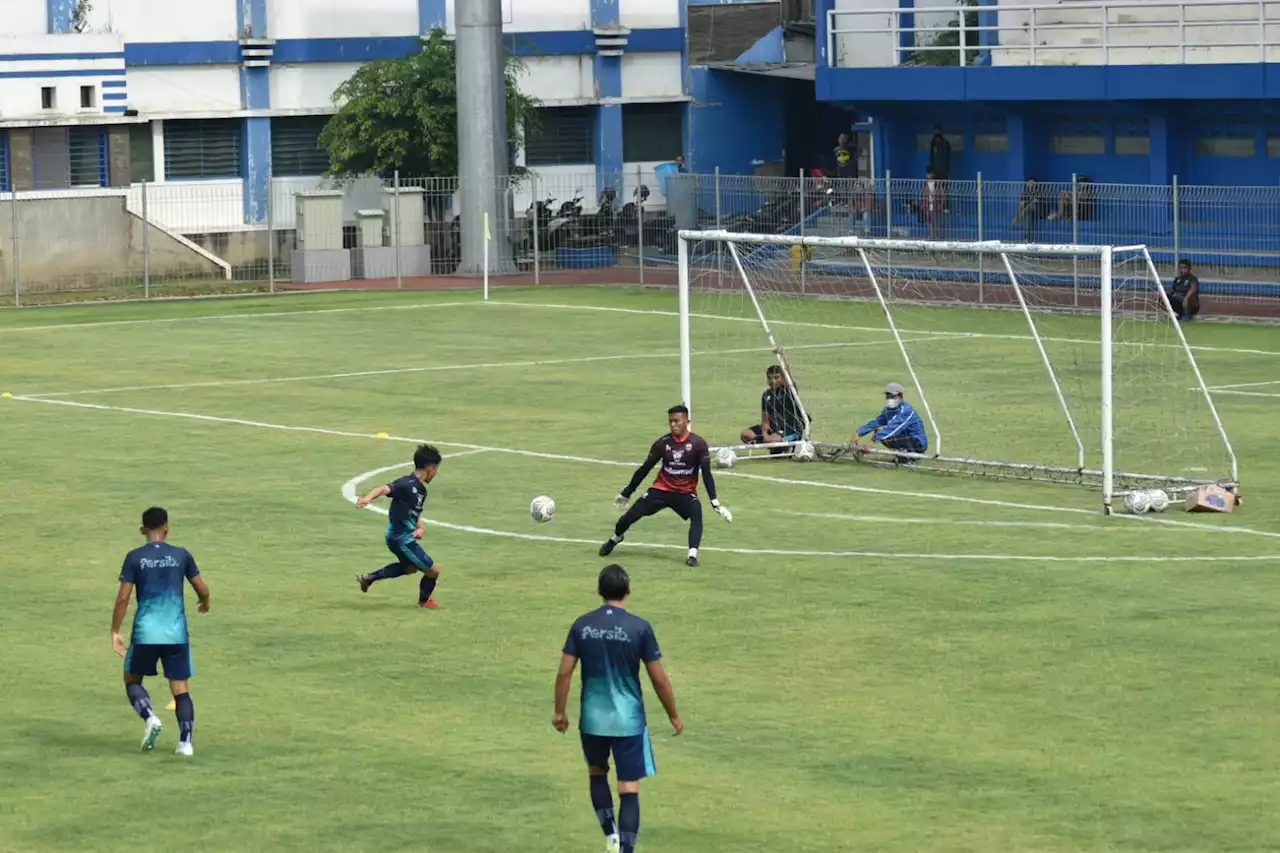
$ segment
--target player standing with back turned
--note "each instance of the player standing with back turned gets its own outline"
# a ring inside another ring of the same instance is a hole
[[[157,664],[161,663],[175,701],[175,713],[181,730],[176,755],[193,756],[194,707],[189,694],[189,680],[195,673],[191,658],[184,597],[184,582],[189,580],[199,597],[199,612],[209,612],[211,594],[192,556],[186,549],[171,545],[166,541],[170,531],[167,511],[154,506],[143,513],[141,532],[148,542],[126,555],[120,575],[120,585],[113,610],[111,634],[113,648],[124,660],[124,681],[128,698],[135,711],[147,724],[141,746],[146,752],[153,749],[162,729],[162,723],[153,710],[150,697],[142,682],[144,677],[158,675]],[[130,641],[127,646],[120,632],[131,598],[136,592],[137,604]]]
[[[600,547],[599,556],[608,556],[636,521],[669,507],[690,524],[686,565],[698,567],[698,551],[703,531],[702,508],[697,496],[699,473],[704,478],[712,506],[718,514],[728,522],[732,521],[732,513],[719,503],[710,464],[711,454],[706,441],[689,430],[689,410],[680,404],[668,410],[669,433],[654,442],[645,461],[635,472],[630,482],[614,500],[615,510],[627,510],[616,522],[614,535]],[[658,462],[662,463],[657,480],[628,511],[627,506],[630,498],[646,475]]]

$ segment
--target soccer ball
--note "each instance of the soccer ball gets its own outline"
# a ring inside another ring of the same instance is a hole
[[[807,441],[803,441],[795,447],[793,451],[793,458],[799,461],[807,462],[814,460],[816,453],[814,445]]]
[[[1148,491],[1150,510],[1157,513],[1164,512],[1168,507],[1170,503],[1170,499],[1167,493],[1161,489],[1153,489]]]
[[[1127,512],[1131,514],[1142,514],[1148,511],[1151,507],[1151,499],[1148,491],[1138,490],[1126,492],[1124,499],[1124,504]]]
[[[716,464],[718,468],[727,469],[733,468],[736,463],[737,457],[736,453],[731,448],[721,448],[716,455]]]
[[[530,506],[530,512],[534,521],[539,522],[546,522],[550,520],[554,517],[556,510],[556,503],[551,497],[543,495],[534,498]]]

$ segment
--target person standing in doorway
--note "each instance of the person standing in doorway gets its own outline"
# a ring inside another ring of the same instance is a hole
[[[936,123],[934,127],[929,149],[930,155],[928,171],[933,173],[934,179],[939,182],[938,200],[940,201],[943,212],[949,213],[949,190],[948,183],[951,169],[952,149],[950,143],[944,134],[942,125]]]

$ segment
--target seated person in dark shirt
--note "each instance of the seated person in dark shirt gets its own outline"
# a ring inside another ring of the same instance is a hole
[[[1178,265],[1178,275],[1173,281],[1167,292],[1171,308],[1179,320],[1193,321],[1200,310],[1200,301],[1199,296],[1200,284],[1197,277],[1192,274],[1190,261],[1182,258]]]

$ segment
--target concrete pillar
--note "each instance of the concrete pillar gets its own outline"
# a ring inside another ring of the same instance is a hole
[[[130,125],[110,125],[107,130],[108,186],[113,187],[128,187],[132,182],[132,164],[130,140]]]
[[[10,180],[12,189],[16,191],[28,191],[34,189],[33,133],[31,128],[13,128],[9,134]]]
[[[242,146],[243,209],[245,222],[249,224],[264,223],[267,219],[272,169],[271,158],[271,119],[264,117],[245,118]],[[265,110],[271,107],[269,66],[246,66],[243,59],[240,71],[241,107],[246,110]],[[260,39],[268,37],[267,14],[267,0],[236,0],[240,39]]]
[[[482,271],[486,247],[484,217],[489,216],[493,241],[489,248],[490,272],[503,273],[514,271],[506,234],[509,200],[506,192],[510,165],[506,116],[505,53],[502,36],[502,0],[469,0],[455,7],[456,25],[456,77],[458,102],[469,106],[459,113],[458,140],[461,206],[462,261],[458,271],[462,275],[475,275]]]
[[[52,34],[68,33],[72,31],[72,25],[77,4],[76,0],[46,0],[47,14],[47,33]]]

